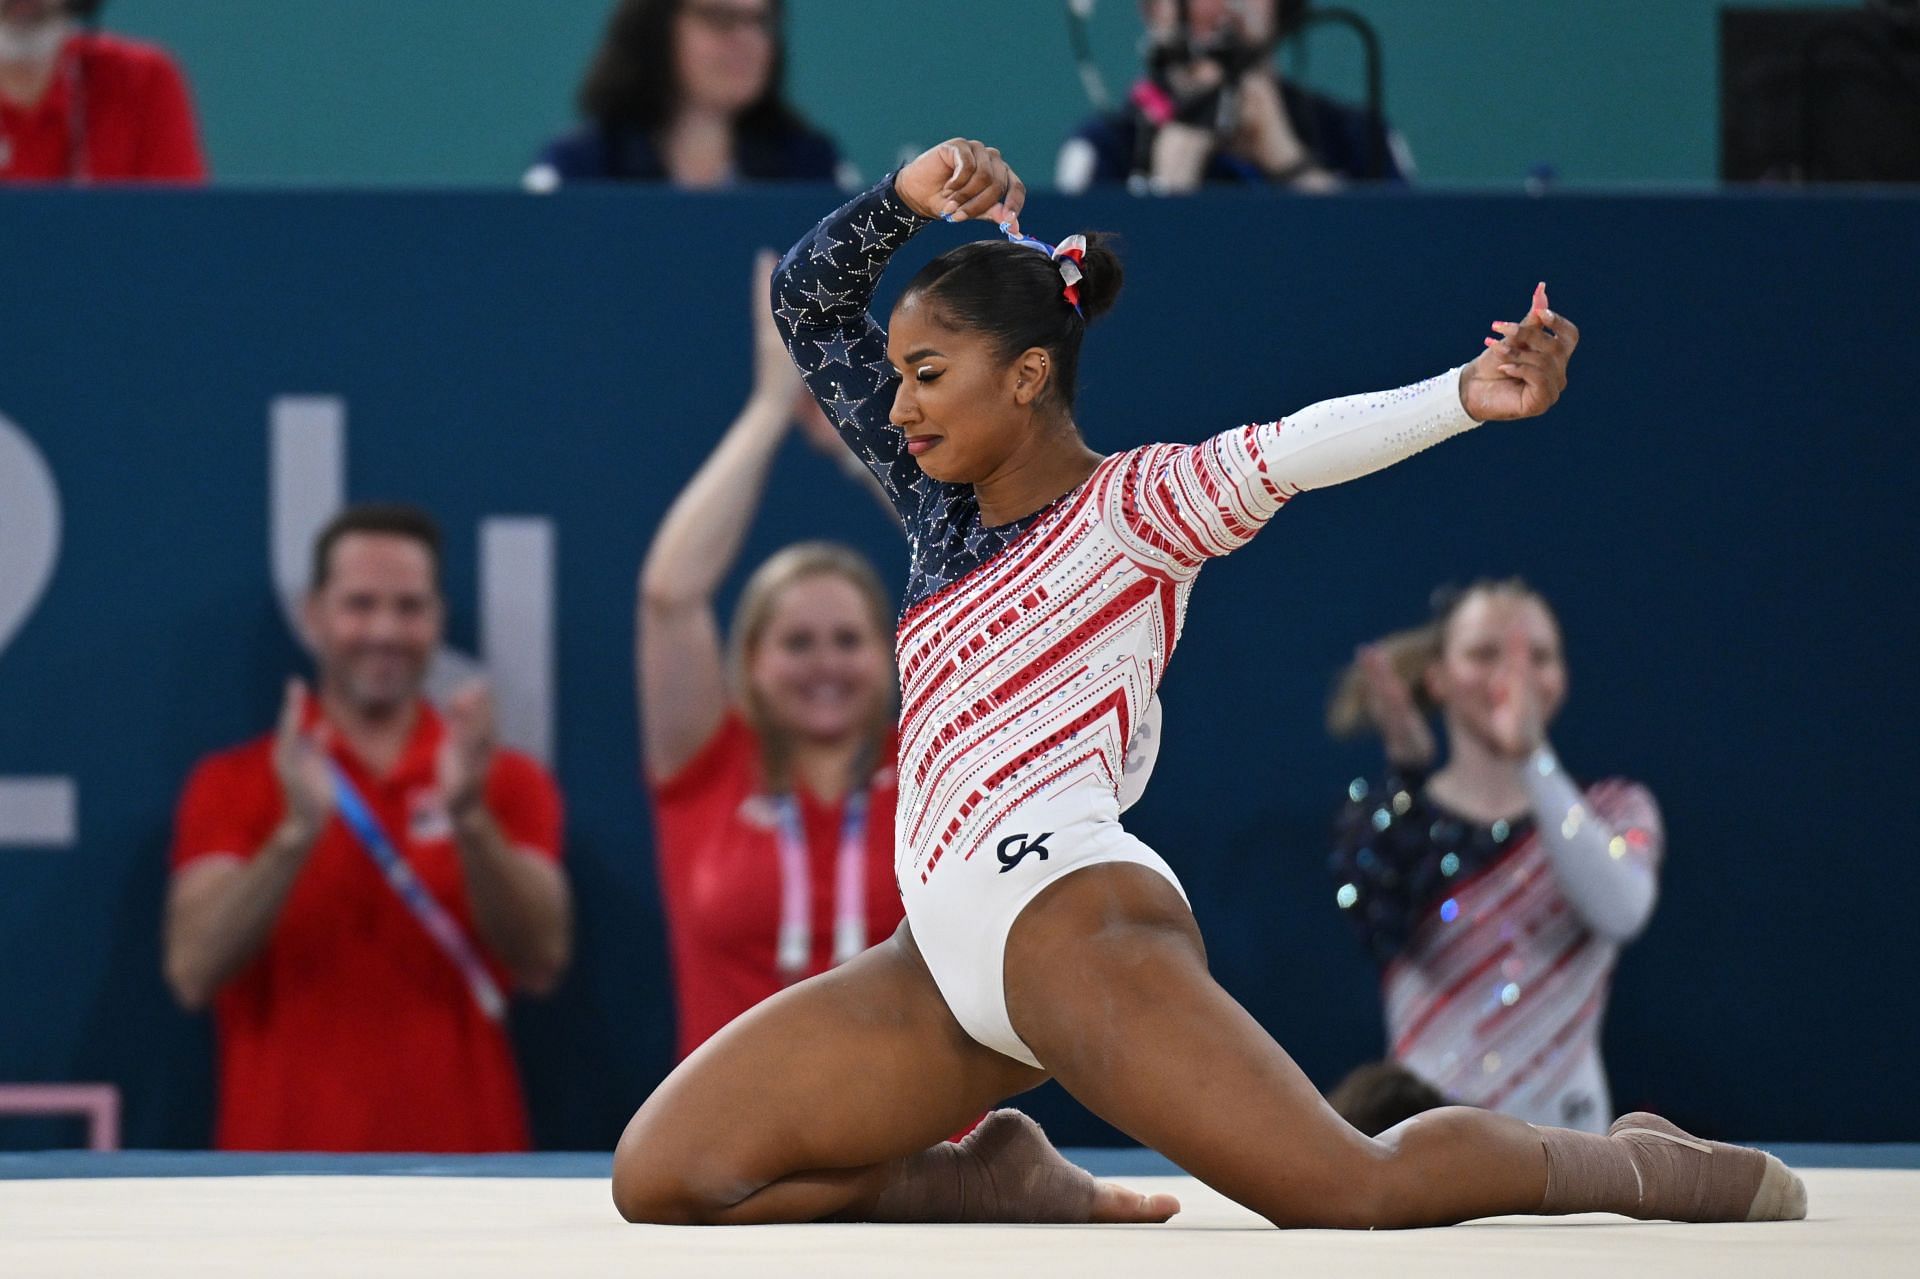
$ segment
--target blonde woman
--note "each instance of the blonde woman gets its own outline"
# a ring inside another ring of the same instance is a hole
[[[756,353],[754,389],[744,409],[669,510],[640,570],[637,626],[639,717],[646,776],[654,801],[656,848],[675,976],[679,1054],[684,1057],[742,1012],[791,983],[834,966],[892,933],[904,914],[892,873],[896,735],[891,603],[869,563],[846,547],[817,542],[788,546],[760,566],[744,589],[724,645],[713,598],[737,557],[776,452],[796,418],[802,384],[763,303],[773,258],[764,256],[755,278]]]
[[[1332,861],[1337,901],[1381,966],[1390,1055],[1452,1099],[1567,1128],[1604,1132],[1613,1116],[1598,1035],[1617,955],[1645,926],[1654,907],[1664,838],[1659,809],[1645,786],[1618,777],[1578,786],[1563,769],[1545,735],[1566,696],[1567,676],[1558,623],[1543,597],[1518,580],[1479,583],[1441,598],[1432,621],[1361,649],[1334,697],[1328,727],[1342,737],[1370,727],[1382,734],[1389,764],[1384,781],[1351,783]],[[1447,759],[1435,770],[1436,744],[1426,718],[1436,711],[1446,726]]]

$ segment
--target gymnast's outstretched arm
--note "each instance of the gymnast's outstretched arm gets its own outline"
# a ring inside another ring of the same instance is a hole
[[[1487,339],[1487,350],[1472,363],[1407,387],[1319,402],[1278,421],[1231,430],[1194,446],[1167,445],[1139,451],[1130,478],[1134,500],[1126,513],[1125,528],[1137,538],[1143,558],[1178,574],[1245,544],[1284,503],[1302,491],[1334,485],[1377,471],[1487,421],[1534,417],[1551,407],[1566,386],[1566,366],[1578,341],[1578,328],[1549,309],[1542,284],[1524,321],[1493,326],[1502,337]]]

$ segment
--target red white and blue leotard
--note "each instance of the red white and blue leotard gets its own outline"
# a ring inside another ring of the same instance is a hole
[[[1455,372],[1397,391],[1324,402],[1289,419],[1229,431],[1197,445],[1151,445],[1108,456],[1080,487],[1012,525],[985,526],[972,487],[938,482],[921,472],[889,418],[898,376],[887,362],[885,334],[867,307],[891,253],[927,223],[899,201],[889,178],[826,218],[788,253],[773,281],[772,302],[790,352],[846,442],[876,475],[904,521],[913,552],[909,587],[896,641],[902,698],[895,866],[910,926],[946,1002],[969,1035],[997,1051],[1039,1066],[1007,1019],[1001,962],[1007,932],[1021,908],[1054,879],[1090,864],[1118,861],[1144,864],[1179,885],[1165,861],[1120,828],[1119,814],[1144,781],[1160,679],[1178,639],[1190,590],[1204,561],[1242,546],[1295,493],[1369,473],[1476,424],[1461,408]]]

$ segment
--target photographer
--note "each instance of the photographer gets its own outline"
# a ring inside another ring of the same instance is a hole
[[[1072,194],[1097,183],[1127,182],[1143,190],[1178,194],[1208,183],[1275,185],[1310,192],[1328,191],[1352,180],[1406,181],[1411,170],[1404,142],[1359,109],[1282,81],[1272,64],[1272,49],[1299,21],[1308,0],[1141,0],[1141,11],[1148,35],[1147,65],[1122,111],[1087,120],[1062,147],[1056,168],[1056,186]]]

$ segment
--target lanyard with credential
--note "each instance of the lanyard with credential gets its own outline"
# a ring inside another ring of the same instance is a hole
[[[506,1011],[506,999],[458,923],[431,893],[408,862],[400,856],[364,798],[336,761],[328,760],[337,810],[404,906],[462,974],[478,1007],[490,1020],[503,1021]]]
[[[812,949],[811,890],[807,844],[799,803],[791,793],[774,798],[778,814],[778,843],[782,896],[777,961],[780,972],[790,980],[803,976],[810,966]],[[833,964],[843,963],[868,948],[865,889],[866,830],[869,795],[865,790],[850,793],[845,802],[837,859]]]

